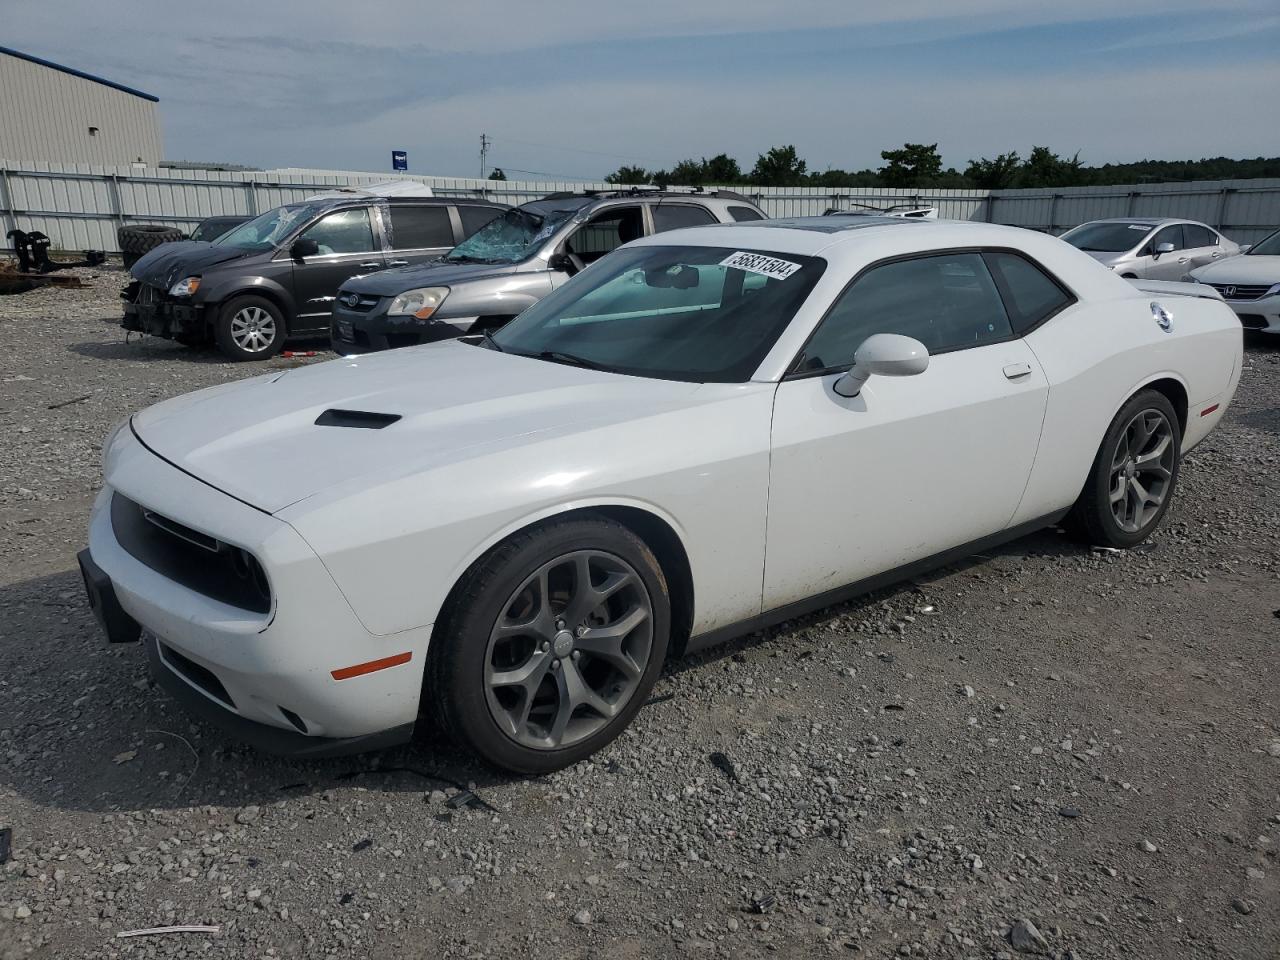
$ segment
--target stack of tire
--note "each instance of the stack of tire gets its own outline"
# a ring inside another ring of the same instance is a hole
[[[185,234],[177,228],[154,224],[142,224],[119,227],[117,233],[118,242],[126,269],[132,267],[143,255],[161,244],[185,239]]]

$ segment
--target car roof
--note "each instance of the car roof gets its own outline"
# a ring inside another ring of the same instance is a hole
[[[1087,221],[1087,223],[1134,223],[1149,224],[1153,226],[1176,223],[1200,223],[1196,221],[1192,221],[1181,218],[1157,217],[1113,217]]]

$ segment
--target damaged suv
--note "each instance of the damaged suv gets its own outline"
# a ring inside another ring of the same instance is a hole
[[[261,360],[276,354],[289,337],[323,337],[329,330],[331,308],[340,285],[353,276],[422,263],[439,257],[506,209],[506,205],[478,199],[432,197],[430,188],[411,182],[394,182],[357,189],[342,189],[281,206],[236,227],[211,242],[184,241],[165,244],[144,255],[131,268],[132,281],[124,291],[124,328],[195,345],[212,341],[233,360]]]
[[[331,343],[337,353],[348,355],[421,344],[499,328],[593,262],[632,240],[680,228],[765,219],[765,214],[747,198],[731,191],[633,189],[614,192],[556,193],[508,210],[436,262],[353,278],[342,284],[332,315]]]

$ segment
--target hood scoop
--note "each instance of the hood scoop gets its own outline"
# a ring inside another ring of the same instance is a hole
[[[315,421],[315,425],[367,429],[382,429],[402,419],[401,415],[355,410],[327,409]]]

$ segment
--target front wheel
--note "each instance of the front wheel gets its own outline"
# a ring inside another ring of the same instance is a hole
[[[215,340],[220,350],[231,359],[241,361],[269,359],[281,349],[285,336],[283,316],[279,308],[271,301],[259,296],[248,295],[232,298],[221,309],[214,327]]]
[[[479,561],[463,579],[441,627],[423,693],[448,731],[490,765],[521,774],[546,774],[584,759],[618,737],[644,703],[661,670],[669,640],[670,606],[665,578],[656,559],[645,543],[624,526],[603,517],[554,521],[513,536]]]
[[[1181,429],[1173,406],[1163,394],[1147,389],[1135,395],[1119,411],[1103,439],[1084,489],[1073,510],[1077,526],[1091,544],[1121,548],[1132,547],[1146,539],[1155,529],[1171,503],[1180,468]]]

